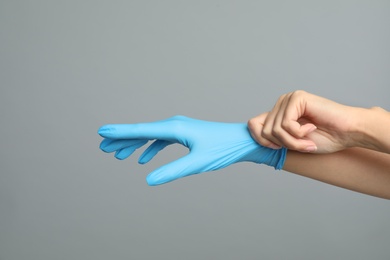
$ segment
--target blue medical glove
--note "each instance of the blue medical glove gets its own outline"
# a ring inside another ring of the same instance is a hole
[[[147,176],[147,183],[150,185],[157,185],[165,183],[187,176],[204,172],[217,170],[238,162],[243,162],[245,161],[264,164],[272,166],[276,169],[282,169],[286,155],[286,148],[276,150],[264,147],[255,142],[252,138],[247,128],[247,125],[243,123],[225,123],[204,121],[181,116],[175,116],[165,120],[148,123],[130,124],[120,124],[106,125],[101,127],[98,132],[105,139],[101,142],[100,147],[104,152],[115,152],[115,157],[122,160],[128,157],[137,149],[145,144],[150,140],[156,140],[143,153],[139,159],[139,163],[143,164],[148,162],[161,150],[170,144],[177,143],[181,144],[189,148],[190,152],[184,156],[155,170]]]

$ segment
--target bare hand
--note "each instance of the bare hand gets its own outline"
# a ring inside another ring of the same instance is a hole
[[[302,91],[296,91],[281,96],[271,111],[260,115],[249,120],[248,124],[252,137],[261,145],[275,149],[285,147],[291,150],[296,150],[302,152],[329,153],[337,151],[354,146],[357,137],[354,134],[354,126],[356,119],[359,115],[357,108],[342,105],[327,99]]]

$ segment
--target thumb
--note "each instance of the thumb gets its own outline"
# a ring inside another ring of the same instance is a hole
[[[191,154],[189,154],[183,157],[182,157],[155,170],[148,175],[146,179],[148,185],[153,186],[162,184],[173,181],[179,178],[198,173],[196,169],[196,165],[194,158]]]

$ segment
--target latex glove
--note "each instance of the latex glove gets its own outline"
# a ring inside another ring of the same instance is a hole
[[[165,120],[148,123],[130,124],[115,124],[102,126],[98,132],[105,139],[101,142],[100,147],[104,152],[115,152],[116,159],[124,159],[128,157],[137,149],[145,144],[150,140],[157,139],[143,153],[139,159],[139,163],[143,164],[148,162],[161,150],[168,145],[175,143],[181,144],[189,148],[190,152],[184,156],[155,170],[147,176],[147,183],[150,185],[157,185],[165,183],[187,176],[204,172],[217,170],[238,162],[243,162],[245,161],[264,164],[272,166],[276,169],[282,169],[286,155],[286,149],[282,148],[277,150],[261,146],[252,138],[245,123],[225,123],[204,121],[181,116],[175,116]]]

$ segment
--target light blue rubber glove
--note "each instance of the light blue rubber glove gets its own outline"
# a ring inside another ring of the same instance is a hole
[[[187,176],[204,172],[217,170],[238,162],[242,162],[246,161],[264,164],[272,166],[276,169],[280,169],[283,167],[286,155],[286,148],[276,150],[264,147],[255,142],[252,138],[247,128],[247,125],[243,123],[225,123],[204,121],[181,116],[175,116],[165,120],[148,123],[130,124],[115,124],[102,126],[98,132],[101,136],[105,138],[100,145],[101,150],[108,153],[115,152],[115,158],[122,160],[128,157],[137,149],[145,144],[150,140],[156,140],[143,153],[139,159],[139,163],[143,164],[148,162],[161,150],[167,146],[174,143],[179,143],[189,148],[190,152],[184,156],[155,170],[147,176],[147,183],[150,185],[157,185],[165,183]]]

